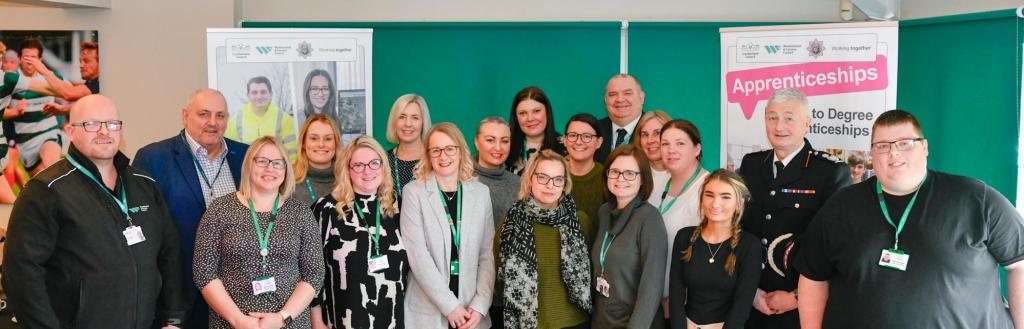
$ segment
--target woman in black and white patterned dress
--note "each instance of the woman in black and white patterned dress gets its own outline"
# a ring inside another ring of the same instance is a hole
[[[398,210],[393,192],[393,185],[383,149],[373,138],[365,135],[357,138],[339,157],[339,181],[332,193],[321,198],[313,207],[314,214],[320,223],[326,269],[324,286],[317,301],[321,305],[313,307],[313,312],[322,314],[322,321],[314,324],[314,328],[404,328],[404,311],[405,281],[409,268],[407,255],[398,230]]]
[[[194,280],[211,309],[209,328],[310,328],[309,304],[323,283],[324,267],[320,239],[317,235],[318,230],[311,213],[302,203],[289,197],[294,192],[293,173],[280,142],[270,136],[257,139],[250,146],[242,166],[240,192],[219,197],[211,203],[200,222],[197,233],[193,264]]]

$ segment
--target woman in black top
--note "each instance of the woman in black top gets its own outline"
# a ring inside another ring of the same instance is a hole
[[[393,185],[383,149],[372,137],[364,135],[357,138],[340,155],[338,165],[339,181],[331,193],[324,196],[314,205],[313,211],[320,224],[326,269],[325,282],[312,310],[314,328],[404,328],[404,298],[406,289],[405,280],[409,270],[408,259],[399,231],[398,209],[393,192]]]
[[[390,111],[386,132],[386,138],[389,143],[399,144],[388,152],[388,159],[396,195],[400,208],[403,187],[414,178],[413,170],[420,161],[424,154],[424,139],[425,133],[431,126],[430,114],[426,103],[423,97],[415,94],[405,94],[396,99]]]
[[[741,178],[735,173],[719,168],[707,177],[701,189],[700,205],[701,221],[698,226],[682,228],[676,235],[672,255],[681,255],[672,259],[669,283],[670,322],[673,329],[692,328],[743,328],[749,313],[760,276],[762,257],[759,242],[754,234],[740,231],[740,219],[750,195]]]
[[[566,154],[566,150],[554,125],[554,118],[551,103],[543,90],[535,86],[522,88],[514,97],[509,118],[510,126],[512,132],[509,158],[505,161],[505,167],[512,172],[520,176],[531,158],[542,150],[550,149],[563,156]]]

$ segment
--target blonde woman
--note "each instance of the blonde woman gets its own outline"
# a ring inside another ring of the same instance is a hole
[[[327,270],[323,288],[312,311],[314,328],[405,328],[404,312],[405,280],[409,269],[408,260],[398,227],[398,210],[385,151],[372,137],[364,135],[355,139],[340,155],[337,168],[339,182],[331,193],[321,198],[313,207],[313,212],[320,224],[324,248],[323,257]]]
[[[242,165],[240,187],[238,192],[222,196],[212,201],[200,222],[196,239],[193,265],[194,281],[210,307],[209,328],[309,328],[311,324],[308,310],[311,301],[323,283],[324,267],[321,242],[317,235],[318,229],[311,212],[302,202],[289,198],[294,191],[293,174],[281,142],[268,135],[252,141]]]
[[[666,170],[663,162],[660,149],[661,141],[660,137],[663,125],[672,120],[668,114],[661,110],[655,110],[648,112],[644,112],[641,116],[630,140],[635,145],[644,151],[650,162],[652,171],[653,185],[653,190],[657,191],[662,188],[668,180],[670,175]]]
[[[386,135],[387,142],[398,145],[390,150],[388,159],[396,192],[400,203],[402,198],[401,194],[404,186],[414,179],[414,170],[424,156],[425,133],[431,126],[430,114],[424,97],[414,94],[405,94],[396,99],[391,109],[387,124]]]
[[[753,234],[741,231],[740,219],[751,194],[738,174],[723,169],[718,169],[707,177],[700,190],[701,221],[698,226],[687,227],[679,231],[674,240],[669,281],[670,289],[671,329],[691,328],[743,328],[748,317],[760,277],[762,254],[760,243]]]
[[[492,293],[495,274],[493,250],[494,227],[489,189],[473,177],[473,165],[465,139],[457,127],[450,123],[443,123],[431,128],[427,135],[424,156],[415,181],[404,187],[401,216],[402,238],[408,254],[411,271],[406,299],[406,323],[428,329],[457,328],[490,328],[487,312],[492,301]]]
[[[309,116],[300,130],[299,142],[300,142],[297,160],[294,166],[295,178],[295,197],[312,204],[321,197],[330,194],[335,185],[336,178],[335,173],[335,159],[340,149],[341,135],[333,119],[322,113],[316,113]]]
[[[511,208],[498,231],[499,279],[503,284],[504,316],[504,328],[587,328],[592,307],[591,300],[591,277],[588,248],[594,228],[584,212],[577,210],[575,202],[568,193],[573,189],[566,160],[551,150],[543,150],[529,161],[523,174],[518,200]]]

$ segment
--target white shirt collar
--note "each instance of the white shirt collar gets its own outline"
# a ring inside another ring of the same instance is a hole
[[[637,116],[635,119],[630,122],[625,126],[618,126],[613,120],[612,123],[612,130],[613,136],[617,130],[620,129],[625,129],[627,133],[627,136],[630,136],[635,129],[638,122],[641,116]]]
[[[186,132],[184,132],[185,138],[190,148],[193,152],[193,154],[197,155],[201,154],[208,157],[208,151],[203,147]],[[221,142],[221,152],[218,153],[218,157],[226,153],[227,147],[226,142],[222,137]]]
[[[773,154],[775,161],[781,161],[783,164],[783,166],[788,166],[789,162],[791,162],[795,157],[805,146],[806,142],[802,142],[800,146],[793,152],[789,154],[786,158],[782,159],[778,159],[778,154],[773,151]]]

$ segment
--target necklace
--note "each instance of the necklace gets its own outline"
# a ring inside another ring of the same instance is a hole
[[[724,241],[718,244],[718,246],[712,253],[711,246],[711,245],[705,241],[705,243],[711,255],[708,261],[709,263],[713,264],[715,261],[715,257],[720,250],[724,244],[725,243]]]
[[[442,193],[448,201],[452,201],[455,196],[456,196],[457,192],[457,191],[455,192],[442,192]],[[449,193],[451,193],[451,196],[449,196]]]

